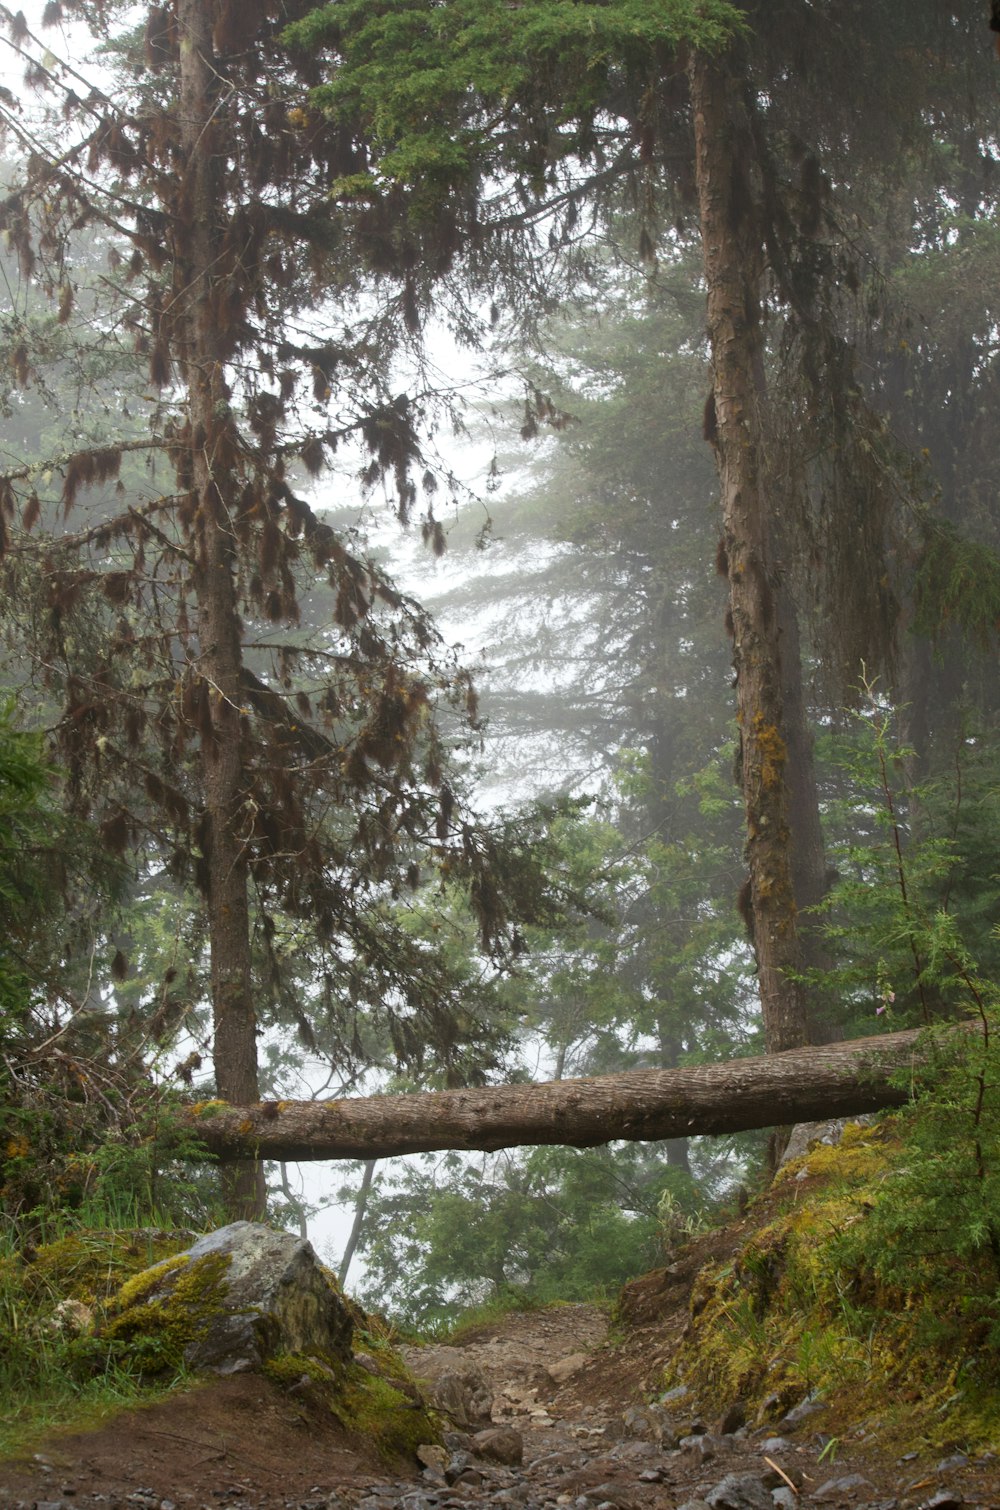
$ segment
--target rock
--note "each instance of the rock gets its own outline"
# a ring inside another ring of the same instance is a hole
[[[969,1457],[965,1453],[959,1452],[941,1460],[935,1465],[934,1472],[939,1475],[949,1473],[957,1469],[966,1467],[969,1463]]]
[[[430,1444],[421,1444],[416,1447],[416,1457],[423,1467],[434,1469],[443,1475],[450,1462],[450,1455],[447,1449],[441,1446]]]
[[[960,1510],[965,1503],[964,1498],[960,1492],[945,1488],[938,1491],[922,1503],[918,1510]]]
[[[600,1509],[607,1506],[609,1510],[624,1510],[629,1503],[626,1491],[621,1486],[612,1482],[604,1482],[584,1490],[578,1501],[582,1499],[590,1510],[596,1505]]]
[[[78,1299],[67,1298],[60,1301],[56,1306],[48,1323],[53,1333],[65,1336],[83,1336],[92,1332],[94,1324],[93,1310]]]
[[[703,1434],[695,1436],[689,1436],[681,1440],[679,1444],[681,1450],[686,1461],[696,1467],[713,1460],[721,1452],[726,1450],[720,1439],[709,1434]]]
[[[523,1438],[519,1432],[509,1427],[494,1427],[477,1432],[472,1439],[472,1449],[478,1456],[490,1459],[509,1466],[521,1465],[523,1458]]]
[[[779,1170],[792,1161],[803,1157],[816,1145],[836,1146],[841,1142],[845,1128],[852,1124],[867,1126],[873,1122],[873,1115],[867,1114],[851,1118],[839,1118],[822,1121],[801,1123],[794,1126],[779,1164]]]
[[[587,1361],[587,1354],[578,1352],[564,1357],[546,1367],[545,1371],[550,1379],[554,1384],[559,1385],[565,1382],[582,1368]]]
[[[823,1408],[823,1402],[814,1394],[809,1394],[796,1406],[787,1412],[778,1424],[786,1428],[797,1426]]]
[[[404,1357],[415,1376],[425,1386],[430,1402],[461,1427],[473,1427],[490,1420],[494,1394],[483,1370],[464,1357],[460,1349],[440,1347],[423,1357],[419,1349],[404,1349]]]
[[[829,1480],[812,1492],[811,1498],[818,1503],[830,1502],[839,1504],[845,1500],[856,1499],[875,1490],[876,1486],[861,1474],[854,1473]]]
[[[772,1494],[757,1474],[729,1474],[710,1490],[705,1497],[710,1510],[773,1510]]]
[[[656,1443],[665,1450],[671,1450],[678,1445],[678,1435],[668,1414],[659,1406],[654,1405],[646,1407],[633,1407],[625,1411],[621,1419],[622,1435]]]
[[[166,1364],[175,1352],[188,1367],[224,1374],[255,1369],[279,1354],[308,1353],[312,1359],[350,1363],[353,1318],[333,1279],[321,1268],[310,1243],[258,1223],[237,1222],[200,1238],[192,1247],[129,1280],[111,1304],[102,1335],[133,1340],[149,1339],[153,1356],[158,1342]]]
[[[677,1406],[684,1402],[690,1395],[690,1391],[687,1385],[679,1385],[660,1395],[657,1402],[664,1406]]]

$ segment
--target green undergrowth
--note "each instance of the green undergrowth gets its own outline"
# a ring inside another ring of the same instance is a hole
[[[99,1424],[123,1408],[161,1398],[178,1384],[178,1368],[152,1380],[142,1361],[117,1339],[94,1336],[94,1328],[103,1322],[110,1301],[123,1284],[191,1242],[191,1233],[138,1229],[118,1232],[70,1231],[39,1247],[7,1245],[0,1253],[0,1458],[24,1453],[53,1429],[78,1430]]]
[[[740,1400],[751,1420],[772,1421],[810,1395],[825,1408],[815,1422],[835,1437],[863,1429],[906,1450],[976,1449],[1000,1438],[1000,1272],[992,1234],[995,1193],[983,1178],[983,1141],[963,1139],[956,1111],[948,1139],[928,1134],[928,1112],[919,1107],[866,1128],[850,1126],[839,1147],[820,1146],[785,1168],[756,1206],[762,1222],[731,1259],[701,1271],[691,1297],[691,1325],[666,1382],[687,1384],[705,1410],[721,1410]]]

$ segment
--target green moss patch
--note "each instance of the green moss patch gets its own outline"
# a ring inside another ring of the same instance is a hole
[[[133,1363],[143,1374],[182,1370],[186,1348],[203,1336],[227,1294],[226,1273],[229,1267],[229,1255],[211,1253],[195,1260],[178,1254],[127,1281],[111,1304],[101,1331],[101,1340],[119,1348],[126,1346]]]
[[[140,1229],[132,1231],[101,1231],[79,1230],[34,1249],[28,1257],[22,1255],[4,1260],[28,1301],[42,1308],[63,1299],[73,1299],[92,1307],[102,1305],[132,1276],[146,1270],[191,1240],[189,1234]]]
[[[811,1393],[825,1405],[824,1429],[840,1435],[864,1424],[905,1448],[974,1448],[995,1441],[1000,1431],[1000,1349],[980,1307],[969,1300],[997,1287],[988,1250],[978,1255],[974,1276],[967,1261],[947,1258],[947,1234],[942,1234],[943,1258],[938,1265],[879,1266],[879,1215],[893,1182],[907,1166],[908,1150],[891,1119],[872,1128],[849,1128],[840,1147],[820,1147],[784,1170],[762,1204],[763,1222],[729,1261],[702,1270],[692,1291],[690,1328],[672,1364],[668,1383],[687,1383],[705,1410],[720,1411],[740,1399],[753,1419],[772,1420]]]
[[[264,1364],[264,1375],[286,1389],[308,1387],[308,1397],[321,1403],[346,1430],[364,1436],[387,1464],[401,1458],[412,1461],[418,1446],[441,1441],[441,1428],[433,1412],[429,1411],[399,1355],[384,1343],[376,1348],[378,1374],[357,1363],[339,1367],[319,1358],[303,1354],[281,1354]]]

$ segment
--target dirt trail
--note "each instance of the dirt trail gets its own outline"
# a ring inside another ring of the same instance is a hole
[[[1000,1507],[1000,1471],[987,1460],[936,1465],[883,1461],[876,1444],[859,1443],[835,1457],[807,1411],[777,1427],[746,1428],[735,1409],[722,1421],[699,1421],[682,1392],[647,1406],[660,1386],[664,1360],[685,1320],[690,1278],[704,1255],[693,1254],[686,1262],[640,1280],[625,1293],[621,1327],[609,1337],[607,1317],[593,1306],[569,1305],[510,1315],[456,1347],[408,1350],[417,1376],[463,1375],[467,1415],[421,1465],[381,1465],[364,1442],[348,1437],[305,1392],[288,1393],[251,1374],[217,1381],[144,1410],[128,1412],[97,1432],[59,1439],[29,1464],[0,1464],[1,1510],[456,1510],[481,1505],[513,1510],[788,1510],[798,1506],[842,1506],[857,1510],[947,1510],[953,1506]]]

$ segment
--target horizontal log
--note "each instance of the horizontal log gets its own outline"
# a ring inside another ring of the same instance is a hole
[[[907,1091],[889,1082],[902,1069],[920,1060],[919,1033],[914,1030],[774,1054],[669,1070],[644,1070],[566,1081],[312,1102],[281,1102],[239,1107],[216,1101],[188,1109],[185,1120],[204,1145],[221,1160],[251,1157],[292,1161],[366,1159],[438,1150],[492,1150],[527,1145],[553,1144],[587,1147],[618,1140],[648,1141],[695,1135],[720,1134],[865,1113],[906,1102]]]

